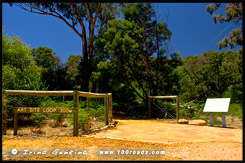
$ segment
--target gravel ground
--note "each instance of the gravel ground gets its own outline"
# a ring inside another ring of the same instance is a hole
[[[42,130],[43,134],[38,134],[34,132],[34,128],[28,127],[18,129],[18,136],[13,136],[13,130],[7,130],[7,135],[2,135],[2,160],[52,160],[243,160],[243,146],[242,142],[226,141],[191,142],[169,143],[168,144],[134,141],[115,139],[117,138],[103,138],[91,137],[94,135],[81,135],[78,137],[72,137],[72,127],[64,125],[57,127],[53,127],[46,125]],[[150,152],[155,151],[155,155],[147,155],[146,153],[140,154],[136,153],[144,151],[142,150]],[[63,153],[63,154],[55,155],[52,153],[57,149]],[[113,154],[103,154],[99,152],[113,151]],[[18,152],[15,156],[12,153],[15,148]],[[73,155],[65,154],[65,152],[70,152],[73,151]],[[41,155],[36,153],[46,151],[46,155],[45,153]],[[156,154],[156,151],[165,153]],[[111,130],[117,130],[116,128]],[[125,154],[127,150],[128,154]],[[74,151],[77,152],[75,155]],[[135,150],[136,154],[133,153]]]
[[[15,138],[7,140],[3,140],[3,160],[242,160],[242,143],[230,142],[216,142],[182,143],[169,144],[151,143],[138,142],[134,141],[116,140],[105,138],[79,137],[65,137],[61,138],[57,137],[50,138],[31,138],[27,139]],[[82,156],[73,154],[75,155],[69,157],[62,155],[58,156],[46,155],[41,156],[36,154],[37,155],[17,156],[11,155],[11,150],[15,149],[24,153],[24,150],[35,151],[44,151],[42,150],[51,151],[58,149],[61,151],[70,151],[71,148],[74,151],[87,151],[87,154]],[[134,151],[140,151],[144,150],[153,151],[165,151],[165,155],[150,156],[146,157],[146,155],[128,155],[120,153],[120,155],[99,155],[99,151],[104,151],[106,150],[113,151],[117,152],[118,150],[123,151],[129,150]]]

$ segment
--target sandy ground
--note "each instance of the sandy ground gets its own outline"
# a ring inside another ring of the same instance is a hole
[[[243,156],[242,129],[233,128],[231,127],[227,128],[203,126],[186,125],[152,120],[118,120],[119,122],[115,128],[105,130],[87,135],[81,135],[78,137],[72,137],[72,128],[68,127],[64,127],[48,128],[48,125],[43,129],[45,134],[30,134],[31,129],[27,128],[20,129],[18,132],[19,136],[12,136],[13,130],[8,130],[7,135],[3,135],[2,147],[3,153],[3,160],[242,160]],[[106,151],[112,151],[108,154],[104,153]]]

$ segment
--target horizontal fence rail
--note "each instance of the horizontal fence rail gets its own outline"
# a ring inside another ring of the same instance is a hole
[[[73,113],[74,115],[73,122],[74,120],[73,127],[73,136],[78,136],[79,132],[78,114],[79,112],[79,97],[87,97],[87,108],[89,108],[89,98],[104,98],[105,116],[105,124],[108,125],[111,121],[112,123],[112,93],[96,93],[84,92],[76,90],[72,90],[66,91],[65,90],[59,91],[45,91],[25,90],[6,90],[2,93],[8,95],[18,95],[39,96],[73,96],[74,106],[73,108],[49,108],[29,107],[16,107],[13,109],[14,113],[14,135],[17,135],[18,125],[18,113]]]
[[[10,95],[25,95],[42,96],[73,96],[74,91],[41,91],[25,90],[5,90],[5,92],[3,93]],[[99,98],[103,98],[109,95],[105,93],[94,93],[78,91],[78,95],[81,97],[90,97]]]
[[[10,95],[24,95],[39,96],[73,96],[73,92],[75,91],[41,91],[25,90],[5,90],[5,92],[3,93]]]
[[[107,94],[105,93],[96,93],[84,92],[80,91],[78,92],[79,96],[84,97],[100,98],[108,97],[107,96]]]
[[[149,98],[154,99],[176,99],[177,96],[149,96]]]

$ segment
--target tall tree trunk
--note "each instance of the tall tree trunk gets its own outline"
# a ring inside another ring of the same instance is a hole
[[[88,58],[87,43],[86,36],[86,32],[87,31],[83,30],[82,41],[82,47],[83,55],[81,63],[81,69],[80,71],[82,80],[81,78],[81,90],[84,91],[88,92],[89,80],[91,74],[90,71],[90,66]]]

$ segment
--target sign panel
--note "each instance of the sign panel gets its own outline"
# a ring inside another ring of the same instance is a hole
[[[207,99],[206,103],[205,104],[203,112],[228,112],[230,102],[230,98],[214,98],[210,99]]]
[[[45,108],[29,107],[17,107],[19,108],[14,108],[14,112],[17,113],[75,113],[76,111],[75,109],[71,108]]]

